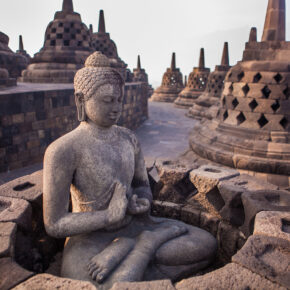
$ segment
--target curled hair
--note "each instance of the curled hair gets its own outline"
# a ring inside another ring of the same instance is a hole
[[[84,96],[86,100],[90,98],[96,91],[99,87],[105,84],[112,84],[122,86],[124,85],[124,81],[123,77],[119,74],[120,73],[111,67],[110,68],[110,63],[108,58],[99,52],[95,52],[90,56],[87,59],[85,63],[85,67],[79,70],[76,74],[74,80],[74,88],[77,93],[81,92]]]

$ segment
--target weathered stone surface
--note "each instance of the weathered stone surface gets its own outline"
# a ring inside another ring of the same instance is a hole
[[[1,259],[0,260],[0,289],[3,290],[7,290],[12,288],[31,277],[33,273],[26,270],[21,267],[10,258],[3,258]]]
[[[77,289],[91,290],[95,290],[97,289],[94,285],[89,282],[85,281],[75,280],[64,278],[62,278],[47,274],[39,274],[20,284],[16,287],[13,289],[18,290],[24,290],[37,289],[41,290],[50,289],[62,289],[66,290]]]
[[[290,242],[290,212],[264,211],[257,213],[255,220],[254,231],[254,235],[266,235],[271,237],[275,237],[287,240]]]
[[[202,213],[201,213],[200,209],[198,209],[190,205],[187,205],[183,207],[182,206],[180,219],[184,222],[191,225],[199,227],[201,222],[201,214],[204,214]],[[203,221],[203,226],[200,226],[204,229],[207,230],[213,234],[215,236],[213,232],[207,229],[204,222]]]
[[[288,191],[276,190],[261,190],[257,191],[251,192],[246,192],[242,194],[242,200],[245,213],[245,223],[241,226],[241,230],[248,236],[253,233],[256,214],[262,211],[290,211],[290,194]]]
[[[265,189],[265,188],[274,190],[278,188],[277,186],[264,182],[258,179],[248,175],[243,174],[237,177],[227,180],[221,181],[218,185],[218,189],[225,203],[224,207],[220,210],[220,214],[224,220],[225,220],[236,226],[241,226],[244,222],[244,210],[241,198],[241,195],[246,191],[253,191]]]
[[[0,258],[5,257],[14,257],[14,247],[16,235],[16,231],[17,227],[15,223],[10,222],[4,223],[1,222],[0,225]]]
[[[224,289],[233,289],[237,290],[252,289],[257,289],[286,290],[286,288],[281,286],[266,279],[234,263],[231,263],[218,270],[212,272],[205,275],[191,278],[183,280],[175,285],[176,289],[178,290],[197,289],[195,290]]]
[[[229,262],[231,258],[242,246],[246,240],[246,239],[238,229],[226,223],[222,222],[220,222],[218,226],[218,230],[217,237],[220,251],[219,254],[225,262]]]
[[[27,230],[31,229],[31,208],[30,204],[26,201],[21,199],[11,198],[0,196],[0,222],[12,222],[16,223],[19,227],[25,230]]]
[[[144,282],[134,283],[125,282],[123,283],[115,283],[111,289],[112,290],[173,290],[175,289],[170,280],[161,280],[159,281]]]
[[[33,204],[41,205],[42,201],[43,183],[43,178],[42,169],[30,175],[27,175],[19,178],[0,186],[0,196],[9,197],[27,200]]]
[[[176,57],[174,52],[172,55],[171,64],[170,68],[167,69],[163,76],[161,86],[156,89],[150,99],[151,101],[162,102],[174,102],[174,101],[178,96],[178,95],[184,87],[183,84],[183,78],[182,74],[179,69],[180,68],[176,68]]]
[[[216,117],[218,103],[219,103],[224,86],[224,80],[229,69],[230,69],[229,60],[228,44],[229,43],[225,42],[223,52],[221,64],[216,66],[214,71],[209,75],[207,83],[205,90],[194,102],[193,106],[188,110],[187,116],[198,119],[205,118],[212,119]]]
[[[200,227],[205,230],[209,232],[214,236],[216,237],[217,235],[218,230],[220,221],[217,217],[209,213],[202,211],[201,210],[200,217]]]
[[[210,69],[205,67],[205,65],[204,48],[201,48],[200,52],[199,65],[198,67],[194,67],[193,71],[189,74],[187,85],[180,93],[177,98],[174,102],[175,106],[180,107],[191,107],[196,99],[203,93],[206,87],[208,80],[208,78],[210,73]]]
[[[180,219],[181,213],[182,205],[164,201],[160,201],[154,200],[152,204],[152,210],[154,214],[155,215],[176,219]]]
[[[197,189],[199,193],[206,193],[208,192],[218,185],[219,182],[235,177],[239,175],[239,172],[235,170],[217,166],[209,165],[205,165],[191,171],[190,174],[190,179],[191,181]]]
[[[228,73],[225,79],[223,92],[216,118],[199,126],[195,126],[190,138],[191,149],[201,156],[217,163],[251,172],[265,174],[268,181],[282,187],[290,187],[290,142],[289,88],[290,75],[289,68],[290,42],[285,41],[285,0],[269,0],[269,7],[265,24],[263,42],[252,41],[255,37],[253,32],[243,54],[243,60],[237,63]],[[278,10],[277,6],[284,7]],[[284,33],[284,38],[280,36]]]
[[[110,289],[115,282],[140,281],[142,277],[153,276],[155,280],[164,278],[164,271],[167,278],[176,279],[205,268],[213,261],[217,250],[217,243],[214,237],[202,229],[188,225],[173,219],[154,218],[150,216],[152,196],[144,160],[139,143],[135,135],[129,130],[115,125],[122,110],[122,101],[124,81],[121,75],[111,67],[108,58],[100,52],[95,52],[85,61],[85,67],[77,72],[74,79],[75,97],[80,124],[76,129],[53,142],[46,151],[44,159],[43,211],[45,229],[50,236],[57,238],[67,238],[62,258],[61,276],[90,282],[97,286],[102,283],[102,289]],[[164,209],[164,215],[180,218],[182,206],[166,203]],[[68,208],[70,196],[72,201],[72,211]],[[163,268],[159,271],[155,271],[154,264]],[[170,268],[167,272],[166,265]]]
[[[232,178],[239,175],[238,171],[222,167],[215,166],[211,165],[204,165],[190,172],[190,180],[197,189],[198,193],[192,198],[199,202],[206,210],[220,218],[219,212],[225,204],[225,203],[218,190],[217,186],[220,181]]]
[[[277,238],[265,236],[266,235],[254,235],[249,238],[246,243],[244,247],[232,258],[232,261],[241,265],[258,274],[282,285],[288,288],[290,287],[290,243],[289,241]]]

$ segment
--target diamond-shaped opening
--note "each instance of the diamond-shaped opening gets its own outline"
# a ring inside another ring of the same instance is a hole
[[[56,41],[55,40],[51,40],[50,43],[51,46],[55,46],[56,45]]]
[[[237,75],[238,81],[241,81],[242,80],[244,76],[244,72],[243,71],[241,72]]]
[[[271,93],[271,90],[267,87],[269,86],[265,86],[261,91],[263,93],[263,97],[268,99]]]
[[[61,34],[57,34],[57,39],[62,39],[63,35]]]
[[[247,83],[245,86],[244,85],[242,89],[245,95],[246,96],[250,90],[249,86],[248,85]]]
[[[234,89],[233,84],[231,84],[229,88],[229,92],[232,93]]]
[[[262,114],[258,121],[258,123],[261,129],[262,128],[269,122],[265,117],[264,114]]]
[[[222,103],[224,107],[226,103],[226,98],[224,97],[223,96]]]
[[[283,76],[281,74],[277,73],[274,77],[275,81],[278,83],[280,83],[283,78]]]
[[[233,109],[235,109],[239,104],[239,103],[237,99],[236,98],[232,101]]]
[[[288,125],[288,121],[284,116],[280,122],[281,126],[285,129],[286,129]]]
[[[255,109],[258,105],[258,104],[254,98],[249,104],[249,106],[252,110],[253,112]]]
[[[280,107],[280,105],[278,100],[275,100],[277,101],[273,104],[272,105],[271,107],[275,113]]]
[[[262,76],[260,73],[257,73],[254,77],[253,82],[256,83],[257,83],[261,80]]]
[[[284,96],[285,94],[286,99],[289,99],[290,94],[290,90],[288,86],[283,92]]]
[[[229,73],[228,78],[230,79],[232,77],[232,73]]]
[[[228,117],[228,112],[226,110],[223,115],[223,120],[225,121]]]
[[[238,125],[242,124],[246,119],[243,113],[241,111],[240,113],[237,117]]]
[[[64,46],[69,46],[70,45],[70,41],[68,40],[64,40]]]

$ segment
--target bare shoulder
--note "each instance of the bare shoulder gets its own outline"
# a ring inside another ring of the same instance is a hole
[[[81,144],[78,144],[84,139],[82,135],[84,134],[83,130],[81,130],[79,126],[77,128],[61,137],[56,140],[50,144],[46,150],[44,158],[44,162],[48,162],[51,160],[63,162],[73,162],[75,159],[76,155],[78,151],[77,148],[81,148]]]
[[[116,126],[120,133],[123,137],[124,138],[130,141],[134,147],[135,151],[135,152],[139,152],[140,148],[140,145],[137,137],[135,133],[129,129],[120,126]]]

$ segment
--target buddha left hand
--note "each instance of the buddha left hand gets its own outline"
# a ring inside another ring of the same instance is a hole
[[[131,198],[128,204],[127,213],[132,215],[136,215],[145,213],[149,211],[150,207],[150,203],[148,199],[144,198],[138,198],[136,194],[134,194]]]

